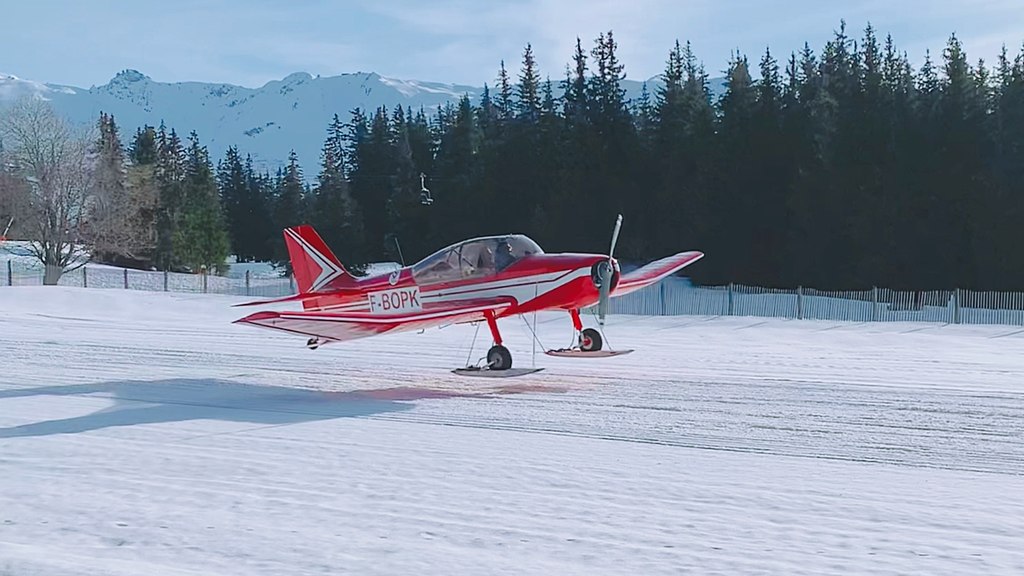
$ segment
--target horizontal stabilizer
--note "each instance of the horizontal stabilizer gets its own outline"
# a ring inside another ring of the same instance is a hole
[[[285,297],[273,299],[240,303],[238,304],[234,304],[233,307],[241,307],[263,305],[287,302],[301,301],[318,298],[323,296],[323,294],[297,294]]]
[[[290,302],[301,302],[321,298],[325,296],[349,294],[361,292],[357,287],[352,289],[347,289],[333,290],[324,292],[308,293],[302,293],[274,299],[256,301],[234,304],[233,307],[241,307],[263,305]]]

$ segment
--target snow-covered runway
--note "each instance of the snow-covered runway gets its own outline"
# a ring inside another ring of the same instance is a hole
[[[456,377],[447,370],[465,363],[474,328],[465,325],[306,350],[301,338],[229,324],[248,310],[229,307],[234,297],[46,287],[0,288],[0,574],[349,574],[1016,573],[1024,570],[1024,334],[1011,327],[838,323],[747,318],[611,317],[606,332],[613,346],[637,348],[631,355],[601,361],[536,357],[539,374],[504,380]],[[501,327],[518,366],[531,366],[531,334],[518,319]],[[549,347],[565,346],[572,331],[567,316],[539,315],[539,339]],[[485,351],[486,329],[480,330],[476,356]]]

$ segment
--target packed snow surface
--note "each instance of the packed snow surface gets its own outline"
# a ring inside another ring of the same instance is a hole
[[[230,307],[239,297],[54,287],[0,287],[0,575],[268,574],[1024,574],[1024,331],[1012,327],[923,324],[860,324],[744,318],[612,316],[605,331],[613,347],[637,349],[631,355],[595,360],[535,357],[542,372],[510,380],[453,376],[448,369],[464,364],[476,329],[470,325],[306,349],[302,338],[229,323],[253,309]],[[533,339],[522,318],[503,321],[503,333],[518,367],[531,366]],[[566,346],[572,334],[567,314],[537,315],[538,338],[548,347]],[[472,360],[483,354],[489,339],[483,327]]]

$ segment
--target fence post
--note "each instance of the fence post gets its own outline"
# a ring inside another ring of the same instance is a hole
[[[87,288],[88,287],[87,274],[87,270],[88,270],[87,266],[84,266],[80,269],[82,269],[83,282],[83,288]]]
[[[124,285],[124,289],[128,289],[128,270],[126,267],[123,271]]]
[[[289,283],[291,292],[296,292],[294,276],[293,274],[289,276]]]
[[[13,283],[12,261],[7,259],[7,285],[12,287]]]
[[[728,315],[732,317],[734,310],[733,285],[730,281],[728,288]]]
[[[245,277],[245,284],[246,296],[250,296],[250,270],[246,270]]]
[[[959,288],[955,288],[952,295],[953,310],[952,313],[952,322],[955,324],[959,324]]]
[[[799,320],[803,318],[802,309],[802,286],[798,286],[796,295],[797,299],[797,319]]]
[[[660,314],[663,316],[667,315],[666,307],[666,303],[665,292],[666,282],[661,282],[659,286],[660,308]]]
[[[877,286],[873,286],[872,291],[872,304],[871,321],[876,323],[877,319],[878,292]]]
[[[166,268],[163,272],[163,289],[165,292],[168,291],[168,280],[169,274]]]
[[[205,265],[201,265],[202,292],[207,293],[207,269]]]

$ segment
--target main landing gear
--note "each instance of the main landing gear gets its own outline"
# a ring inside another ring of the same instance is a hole
[[[491,310],[484,313],[492,337],[493,343],[486,356],[486,365],[468,365],[467,367],[453,370],[456,374],[471,376],[492,377],[508,377],[519,376],[540,371],[543,368],[512,369],[512,357],[510,351],[503,344],[494,314]],[[470,352],[472,355],[472,346]]]
[[[486,311],[485,315],[492,337],[494,344],[488,351],[487,356],[487,365],[490,370],[508,370],[512,365],[512,359],[510,351],[502,344],[502,339],[498,329],[495,317],[493,311]]]
[[[493,340],[493,344],[486,354],[486,364],[468,365],[464,368],[454,370],[455,373],[462,374],[468,373],[478,375],[482,373],[487,373],[507,375],[512,366],[512,357],[510,351],[504,346],[493,311],[485,311],[484,315]],[[472,354],[472,346],[469,353]]]

